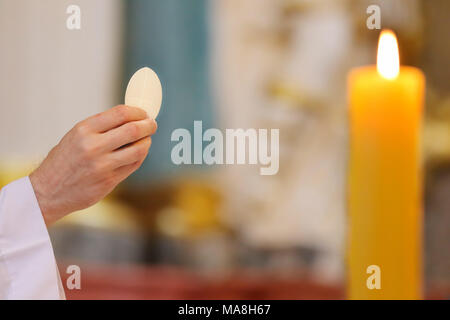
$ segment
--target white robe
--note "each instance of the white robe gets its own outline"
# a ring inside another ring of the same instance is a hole
[[[0,190],[0,299],[65,299],[65,296],[47,228],[45,223],[29,178],[25,177],[6,186]]]

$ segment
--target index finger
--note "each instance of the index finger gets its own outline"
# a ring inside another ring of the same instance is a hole
[[[140,108],[123,105],[120,105],[101,113],[95,115],[85,120],[89,128],[98,133],[102,133],[118,127],[126,123],[133,121],[145,120],[148,116],[144,110]]]

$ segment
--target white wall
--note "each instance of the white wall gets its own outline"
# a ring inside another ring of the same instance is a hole
[[[71,1],[59,0],[0,0],[0,160],[12,157],[43,157],[77,121],[121,102],[122,49],[121,44],[123,24],[122,17],[122,2],[118,0],[75,0]],[[81,30],[69,31],[66,27],[66,9],[71,4],[80,5],[82,16]]]

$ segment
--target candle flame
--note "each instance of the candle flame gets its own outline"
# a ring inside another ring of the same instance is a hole
[[[398,76],[399,72],[399,53],[397,39],[393,31],[389,30],[383,30],[380,35],[379,40],[378,46],[377,65],[377,69],[379,74],[383,77],[390,80],[394,79]]]

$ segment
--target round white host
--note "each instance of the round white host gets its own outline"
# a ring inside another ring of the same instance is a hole
[[[145,110],[150,118],[156,119],[161,107],[162,99],[162,88],[161,83],[156,73],[151,69],[146,67],[139,70],[133,75],[128,84],[125,96],[125,104],[129,106],[138,107]]]

